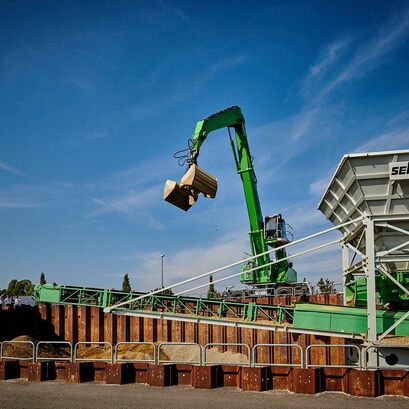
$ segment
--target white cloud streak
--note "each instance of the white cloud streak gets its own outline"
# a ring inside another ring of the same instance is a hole
[[[165,285],[193,277],[219,267],[238,260],[243,251],[248,250],[248,245],[247,238],[245,233],[236,231],[220,237],[217,241],[188,247],[173,254],[165,256]],[[151,289],[159,286],[160,258],[160,252],[149,252],[135,255],[136,265],[135,272],[130,273],[130,277],[136,280],[140,289]],[[194,282],[190,288],[199,284],[198,282]],[[205,279],[201,281],[205,283],[209,279]],[[239,272],[239,266],[235,271]]]
[[[396,129],[383,133],[372,138],[367,141],[356,148],[354,152],[367,152],[383,150],[391,150],[405,148],[409,147],[409,124],[408,126],[400,127]]]
[[[354,55],[343,67],[337,75],[333,78],[324,86],[319,98],[320,99],[324,97],[337,88],[345,83],[361,77],[368,72],[378,66],[384,57],[401,45],[406,41],[409,29],[409,12],[407,11],[398,17],[395,16],[389,23],[381,28],[376,35],[365,44],[359,47]],[[321,62],[324,63],[326,56]],[[329,49],[334,46],[333,44]]]
[[[4,161],[1,161],[0,159],[0,169],[1,169],[9,173],[19,176],[26,176],[23,172],[9,164]]]
[[[306,79],[308,81],[316,77],[324,74],[340,57],[340,55],[351,42],[351,38],[349,37],[336,41],[328,46],[322,54],[322,55],[318,62],[310,68],[309,73]]]
[[[35,202],[30,203],[28,202],[23,202],[4,200],[0,199],[0,208],[3,209],[21,209],[34,208],[41,207],[43,203]]]
[[[158,199],[160,196],[162,186],[155,186],[142,190],[132,190],[123,195],[119,196],[101,199],[99,198],[92,198],[92,201],[99,207],[90,214],[94,216],[106,213],[118,213],[130,215],[137,211],[149,208],[153,201]]]

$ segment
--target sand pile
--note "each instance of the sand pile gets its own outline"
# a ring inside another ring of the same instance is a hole
[[[198,346],[194,345],[162,345],[160,352],[160,360],[163,362],[169,361],[189,363],[198,363],[200,359],[200,354]],[[151,344],[123,344],[118,347],[117,358],[125,360],[153,360],[154,356],[154,350]],[[229,351],[222,352],[215,347],[207,350],[206,353],[208,363],[218,363],[245,364],[249,361],[246,354],[236,353]],[[91,361],[95,359],[101,359],[109,361],[111,358],[111,348],[107,345],[85,345],[80,344],[77,350],[77,358]],[[63,344],[40,344],[38,353],[38,357],[43,358],[70,358],[70,348]],[[13,344],[5,344],[3,348],[3,355],[7,357],[24,358],[32,358],[33,354],[32,345],[28,343],[17,343]],[[38,341],[31,337],[23,335],[11,340],[14,341],[30,341],[37,345]]]
[[[92,346],[80,345],[77,350],[76,355],[77,358],[82,359],[88,359],[91,361],[94,359],[101,359],[110,360],[111,358],[111,350],[110,346],[106,346],[100,345]]]
[[[409,337],[407,336],[387,336],[380,341],[380,344],[399,345],[405,345],[409,346]]]
[[[36,345],[37,341],[31,337],[23,335],[15,338],[10,341],[19,341],[19,343],[12,344],[3,344],[3,357],[13,357],[22,359],[27,358],[32,358],[34,353],[32,345],[28,343],[20,343],[22,341],[31,341]]]
[[[15,338],[10,341],[11,342],[17,341],[16,343],[8,344],[6,343],[3,347],[3,356],[8,357],[13,357],[22,359],[27,358],[33,358],[33,346],[26,341],[32,342],[36,346],[38,342],[37,340],[31,337],[26,335],[22,335]],[[54,344],[40,344],[38,354],[38,358],[70,358],[70,350],[69,346]]]
[[[179,362],[194,363],[198,363],[200,355],[198,346],[193,345],[165,345],[161,348],[160,359],[163,361],[167,360]],[[206,359],[208,363],[221,363],[244,364],[248,363],[248,358],[246,354],[236,353],[229,351],[222,352],[215,347],[206,350]],[[169,357],[165,358],[165,354]]]
[[[146,344],[123,344],[118,346],[117,358],[125,360],[127,359],[132,360],[154,360],[154,349],[152,345]],[[167,358],[160,358],[162,359],[168,359]]]
[[[206,363],[224,363],[241,364],[245,364],[249,362],[249,358],[246,354],[236,353],[229,351],[221,352],[215,348],[211,348],[206,351]]]
[[[154,360],[154,349],[152,345],[146,344],[122,344],[118,346],[117,359],[120,360],[136,360]],[[102,359],[109,360],[111,357],[110,353],[111,351],[109,346],[94,346],[80,345],[77,351],[77,358],[93,360],[94,359]],[[168,360],[169,358],[165,351],[164,353],[161,353],[161,359]]]
[[[198,346],[192,345],[162,345],[160,352],[160,361],[170,361],[191,363],[195,362],[198,363],[200,359],[200,355]]]
[[[163,345],[160,350],[160,361],[165,363],[167,361],[189,363],[199,363],[200,357],[199,347],[195,345]],[[153,359],[153,346],[146,344],[125,344],[118,347],[118,359],[143,360],[149,360]],[[248,358],[246,354],[234,353],[230,351],[221,352],[216,347],[206,350],[207,362],[223,363],[244,364],[248,363]]]

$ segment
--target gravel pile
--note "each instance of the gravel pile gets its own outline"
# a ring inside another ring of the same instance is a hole
[[[33,346],[27,342],[32,342],[36,346],[38,342],[37,340],[31,337],[26,335],[22,335],[15,338],[9,342],[18,342],[9,344],[7,342],[3,347],[3,356],[7,357],[24,358],[33,358]],[[68,346],[52,344],[42,344],[39,346],[38,357],[43,358],[66,358],[70,357],[70,349]]]

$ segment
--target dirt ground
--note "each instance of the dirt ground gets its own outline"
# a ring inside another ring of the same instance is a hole
[[[181,386],[161,388],[138,384],[117,386],[98,383],[71,384],[52,382],[38,383],[12,380],[0,382],[0,408],[27,409],[71,409],[113,409],[173,409],[207,409],[212,408],[235,409],[263,409],[267,408],[288,409],[356,409],[369,408],[396,409],[409,407],[409,398],[397,397],[381,397],[376,399],[353,397],[339,393],[324,393],[317,395],[307,395],[293,394],[286,392],[268,392],[260,393],[246,392],[229,388],[209,390],[200,390]]]

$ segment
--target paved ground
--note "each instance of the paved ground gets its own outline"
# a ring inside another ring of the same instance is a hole
[[[369,408],[396,409],[409,407],[409,398],[397,397],[383,397],[374,399],[354,397],[339,393],[325,393],[317,395],[307,395],[293,394],[286,392],[267,392],[261,393],[245,392],[233,389],[198,390],[190,387],[176,387],[160,388],[137,384],[116,386],[97,383],[71,384],[51,382],[37,383],[22,381],[2,381],[0,385],[0,408],[18,409],[22,408],[33,409],[84,409],[129,409],[133,408],[154,409],[207,409],[211,408],[236,409],[258,409],[271,408],[284,409],[288,408],[301,409],[342,409]]]

